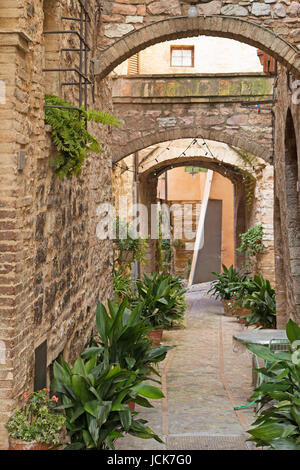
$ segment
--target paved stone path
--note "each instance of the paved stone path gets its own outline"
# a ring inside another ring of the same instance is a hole
[[[177,346],[168,355],[165,361],[159,366],[162,377],[162,387],[166,398],[158,402],[153,401],[154,409],[137,408],[143,417],[149,421],[149,425],[162,437],[165,443],[162,445],[153,440],[144,440],[127,436],[118,442],[117,448],[121,450],[196,449],[251,449],[250,444],[245,442],[248,436],[245,431],[249,428],[254,418],[252,407],[242,411],[234,411],[234,406],[246,404],[251,392],[251,359],[249,355],[233,352],[232,335],[244,328],[234,317],[225,316],[221,303],[207,296],[207,284],[192,286],[186,297],[190,307],[186,315],[186,328],[180,330],[164,331],[163,343]]]

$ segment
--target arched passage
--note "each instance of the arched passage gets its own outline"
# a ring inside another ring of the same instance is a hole
[[[266,230],[266,244],[268,248],[267,263],[263,255],[257,267],[257,271],[274,282],[274,268],[272,230],[273,219],[269,217],[269,207],[272,203],[272,180],[270,176],[273,170],[271,165],[267,165],[260,159],[253,156],[254,167],[244,168],[245,161],[241,160],[240,149],[230,148],[224,143],[209,141],[205,143],[212,152],[208,155],[203,141],[199,138],[197,144],[193,144],[194,138],[183,140],[173,141],[161,146],[154,145],[149,148],[144,149],[135,156],[138,162],[138,184],[139,202],[146,206],[150,214],[152,204],[156,204],[158,200],[164,203],[164,182],[159,185],[163,192],[157,191],[157,181],[167,170],[173,170],[178,175],[179,167],[198,167],[213,170],[217,178],[217,173],[230,181],[233,185],[232,201],[234,201],[233,214],[233,226],[234,239],[232,243],[236,248],[240,246],[240,234],[245,232],[249,227],[262,223]],[[130,187],[130,177],[133,185],[133,166],[134,156],[130,155],[124,163],[116,165],[115,194],[127,194]],[[187,185],[183,193],[179,183],[175,197],[168,194],[170,204],[176,204],[176,199],[183,203],[189,201],[196,203],[195,189]],[[155,252],[156,246],[153,242],[149,253],[147,270],[152,271],[156,270],[155,261]],[[258,179],[254,188],[252,201],[249,206],[248,198],[251,181],[245,181],[245,172]],[[243,262],[243,257],[236,256],[235,263],[239,267]],[[182,262],[184,256],[190,256],[192,253],[179,253]],[[172,187],[169,171],[167,187]],[[124,180],[117,180],[125,169]],[[266,190],[270,191],[267,199],[264,194]],[[185,156],[181,155],[184,149]],[[163,175],[162,181],[166,180]],[[234,257],[230,263],[234,262]]]
[[[160,132],[156,132],[150,133],[140,138],[131,141],[123,146],[115,147],[113,157],[113,162],[117,162],[131,154],[132,154],[153,145],[163,142],[180,139],[201,137],[207,140],[212,140],[225,143],[231,146],[237,147],[260,157],[268,163],[272,162],[272,155],[269,148],[265,148],[256,141],[237,135],[233,135],[222,131],[201,129],[193,127],[182,127],[175,129],[165,129]]]
[[[181,243],[172,248],[174,273],[183,276],[186,266],[193,256],[193,241],[188,234],[190,229],[195,235],[197,228],[196,218],[201,204],[203,191],[206,179],[205,173],[199,173],[196,179],[187,182],[187,178],[193,178],[184,171],[182,167],[195,167],[214,171],[212,190],[209,198],[208,215],[205,222],[205,245],[199,254],[200,258],[204,256],[206,262],[200,270],[204,280],[209,280],[212,271],[220,270],[223,262],[228,266],[234,263],[234,248],[241,232],[241,227],[238,223],[235,208],[238,203],[246,205],[245,174],[238,171],[234,165],[213,161],[203,158],[195,158],[186,157],[172,159],[153,165],[139,175],[139,201],[147,207],[149,213],[158,200],[157,184],[161,176],[168,170],[168,191],[167,202],[169,209],[172,239]],[[157,246],[155,242],[150,244],[149,250],[147,270],[152,271],[156,270]],[[207,236],[207,233],[214,233],[212,237]],[[166,202],[163,198],[161,201],[164,205]],[[179,187],[178,175],[181,183]],[[181,167],[182,171],[177,172]]]
[[[296,76],[300,77],[300,64],[299,51],[291,44],[279,36],[270,29],[248,20],[232,17],[227,17],[220,15],[201,15],[195,18],[185,17],[179,17],[169,18],[156,22],[133,31],[123,36],[104,50],[99,53],[99,59],[95,61],[95,75],[98,75],[101,79],[108,75],[115,67],[134,54],[156,43],[177,39],[203,35],[230,38],[258,48],[275,58]]]

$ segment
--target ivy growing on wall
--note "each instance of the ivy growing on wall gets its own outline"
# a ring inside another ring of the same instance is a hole
[[[51,133],[52,139],[59,152],[55,160],[50,163],[54,170],[54,175],[62,179],[65,177],[71,179],[73,175],[80,176],[82,166],[86,157],[88,156],[88,152],[100,153],[101,150],[99,141],[87,131],[86,122],[90,121],[107,125],[119,125],[122,123],[110,114],[105,112],[91,109],[87,110],[80,108],[82,112],[72,109],[68,109],[45,107],[45,123],[51,126]],[[64,106],[73,106],[72,104],[54,95],[45,95],[45,104],[49,105]]]
[[[263,229],[261,224],[256,226],[249,228],[247,232],[240,234],[241,242],[241,246],[236,250],[240,252],[245,252],[249,258],[254,257],[260,252],[264,251],[265,247],[262,242],[263,234]]]
[[[230,146],[230,147],[237,155],[241,163],[241,166],[236,166],[236,168],[243,176],[243,180],[245,188],[245,192],[247,207],[250,208],[252,204],[254,196],[256,184],[256,178],[248,172],[255,170],[255,166],[258,162],[257,157],[253,154],[247,151]]]

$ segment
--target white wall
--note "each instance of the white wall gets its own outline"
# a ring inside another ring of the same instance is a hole
[[[146,49],[140,52],[140,73],[145,74],[174,73],[233,73],[262,72],[263,68],[260,63],[257,53],[257,49],[248,45],[230,39],[204,36],[181,39],[157,44]],[[194,67],[170,67],[170,49],[171,45],[186,45],[195,47],[195,60]],[[127,61],[116,68],[115,72],[119,74],[127,74]]]

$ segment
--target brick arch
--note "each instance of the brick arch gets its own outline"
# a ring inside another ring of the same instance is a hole
[[[223,131],[200,129],[196,127],[181,127],[183,128],[169,129],[159,132],[155,131],[145,136],[131,141],[126,145],[121,147],[115,146],[113,153],[113,162],[115,163],[130,155],[153,145],[168,141],[190,138],[202,137],[207,140],[212,140],[234,146],[249,152],[260,157],[268,163],[272,163],[272,156],[270,153],[270,149],[264,147],[255,141],[244,137],[227,133]]]
[[[195,18],[185,17],[186,16],[169,18],[157,21],[126,34],[99,53],[99,59],[95,61],[95,74],[102,78],[106,76],[117,66],[134,54],[154,44],[171,40],[196,36],[201,35],[230,38],[250,45],[259,48],[276,59],[290,70],[296,77],[300,77],[300,64],[299,51],[291,44],[270,29],[248,20],[239,18],[219,15],[201,15]]]

